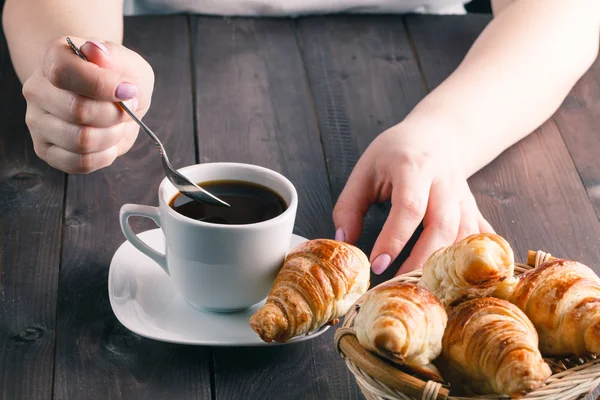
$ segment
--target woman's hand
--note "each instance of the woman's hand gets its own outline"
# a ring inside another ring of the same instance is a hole
[[[372,251],[370,258],[373,272],[379,274],[385,271],[405,246],[422,220],[425,226],[409,257],[398,272],[406,273],[420,267],[433,252],[471,234],[481,232],[493,232],[492,228],[482,215],[468,186],[460,157],[468,157],[456,135],[443,127],[412,121],[401,123],[384,132],[373,141],[358,162],[336,204],[333,215],[336,228],[336,239],[353,243],[357,241],[361,233],[364,216],[372,203],[391,200],[392,208]]]
[[[128,151],[135,141],[139,130],[135,122],[114,103],[121,100],[141,118],[149,108],[154,84],[154,75],[151,67],[140,55],[118,44],[70,37],[90,62],[78,58],[67,44],[64,36],[50,43],[37,69],[23,84],[23,93],[27,102],[26,122],[31,134],[36,154],[53,167],[69,173],[89,173],[112,164],[115,159]]]

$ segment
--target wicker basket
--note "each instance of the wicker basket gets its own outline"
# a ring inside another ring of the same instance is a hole
[[[355,378],[360,389],[368,400],[389,400],[393,399],[410,400],[467,400],[480,399],[489,400],[508,399],[508,396],[488,395],[484,396],[464,397],[452,396],[448,385],[432,381],[425,381],[402,371],[364,349],[358,342],[353,329],[353,322],[360,309],[361,299],[359,299],[344,318],[343,326],[335,332],[335,346]],[[600,383],[600,357],[592,356],[585,359],[574,357],[563,359],[545,358],[554,373],[548,380],[545,386],[526,395],[523,399],[549,400],[567,400],[582,399],[596,388]],[[529,251],[528,264],[515,264],[515,274],[518,275],[552,258],[549,253]],[[421,278],[421,271],[417,270],[393,279],[399,281],[416,283]]]

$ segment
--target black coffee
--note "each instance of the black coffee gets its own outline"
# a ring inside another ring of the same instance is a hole
[[[175,211],[187,217],[197,220],[210,223],[236,225],[257,223],[271,219],[283,213],[287,209],[287,204],[279,194],[264,186],[243,181],[210,181],[197,184],[212,194],[228,203],[230,207],[221,207],[199,203],[180,193],[171,200],[169,204]]]

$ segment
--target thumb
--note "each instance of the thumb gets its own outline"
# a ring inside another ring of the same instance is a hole
[[[132,79],[136,78],[151,71],[151,68],[145,59],[137,53],[117,43],[95,39],[87,39],[81,46],[80,50],[85,55],[88,60],[102,68],[110,69],[120,73]]]
[[[154,84],[154,74],[152,69],[146,60],[137,53],[117,43],[109,42],[96,39],[89,39],[79,48],[89,61],[104,69],[108,69],[117,72],[131,81],[139,91],[138,99],[142,108],[149,104]]]
[[[362,230],[364,217],[375,198],[375,194],[371,183],[373,180],[369,179],[369,174],[363,171],[359,168],[355,168],[348,180],[344,188],[337,201],[333,211],[333,218],[336,231],[335,239],[353,244],[357,242],[360,236]]]
[[[102,41],[89,39],[80,48],[80,50],[87,59],[89,61],[103,68],[109,68],[111,63],[110,60],[110,51]]]

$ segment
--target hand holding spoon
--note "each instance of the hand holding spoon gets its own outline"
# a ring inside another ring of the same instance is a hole
[[[224,207],[230,207],[230,205],[200,187],[192,182],[172,167],[169,161],[164,148],[158,137],[122,102],[117,102],[117,105],[123,109],[141,128],[145,133],[153,139],[159,149],[161,159],[166,175],[169,180],[175,187],[179,191],[193,200],[203,203]],[[76,55],[86,61],[87,59],[76,46],[69,37],[66,37],[67,42]]]

